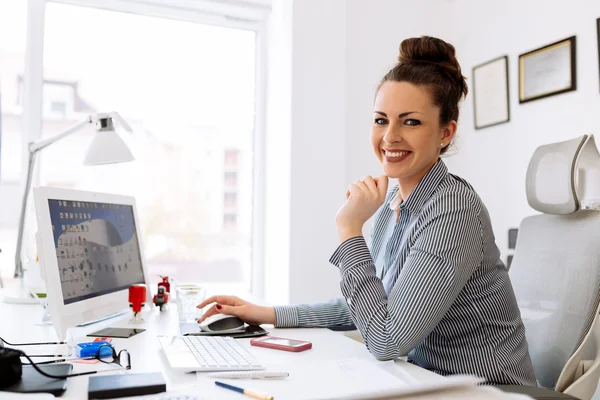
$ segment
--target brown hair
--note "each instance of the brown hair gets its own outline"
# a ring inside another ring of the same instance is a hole
[[[453,120],[458,121],[459,113],[458,105],[461,99],[467,95],[468,91],[467,85],[459,64],[455,56],[455,47],[440,39],[427,36],[412,38],[401,41],[398,62],[383,78],[379,87],[386,81],[408,82],[418,86],[429,86],[435,106],[440,107],[440,124],[444,125]],[[445,153],[448,145],[441,150],[441,154]]]

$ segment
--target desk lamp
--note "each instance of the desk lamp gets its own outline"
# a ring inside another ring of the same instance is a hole
[[[30,142],[28,147],[29,157],[27,178],[22,200],[15,258],[15,265],[14,278],[23,278],[23,267],[21,253],[28,196],[31,188],[33,171],[37,153],[47,147],[80,130],[89,124],[96,124],[97,131],[89,147],[84,161],[84,165],[99,165],[131,161],[135,159],[126,144],[115,131],[113,121],[117,120],[123,128],[131,133],[132,129],[122,117],[116,112],[92,114],[54,137]]]

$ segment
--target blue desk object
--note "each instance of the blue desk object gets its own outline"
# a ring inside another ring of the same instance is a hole
[[[101,346],[106,345],[110,346],[111,348],[105,347],[101,349],[100,357],[107,357],[112,356],[112,345],[110,342],[102,341],[97,342],[86,342],[77,344],[75,348],[77,358],[81,358],[96,357]]]

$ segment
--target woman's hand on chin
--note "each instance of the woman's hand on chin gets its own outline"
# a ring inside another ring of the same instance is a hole
[[[362,235],[362,228],[364,224],[383,204],[386,197],[388,185],[388,177],[384,175],[377,178],[368,176],[361,180],[356,181],[348,187],[346,194],[346,201],[338,211],[336,217],[336,224],[339,237],[341,242],[353,237]]]

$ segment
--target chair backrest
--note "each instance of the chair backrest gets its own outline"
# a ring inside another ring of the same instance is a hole
[[[530,353],[538,382],[542,386],[562,391],[574,382],[575,372],[581,361],[595,357],[588,339],[590,331],[596,322],[600,300],[600,213],[597,208],[600,204],[600,189],[600,179],[593,179],[600,170],[600,156],[592,136],[586,135],[569,141],[540,146],[533,155],[527,173],[527,196],[529,204],[542,214],[525,218],[519,229],[515,252],[509,273],[525,326]],[[594,382],[589,382],[595,391],[597,383],[597,375]]]

